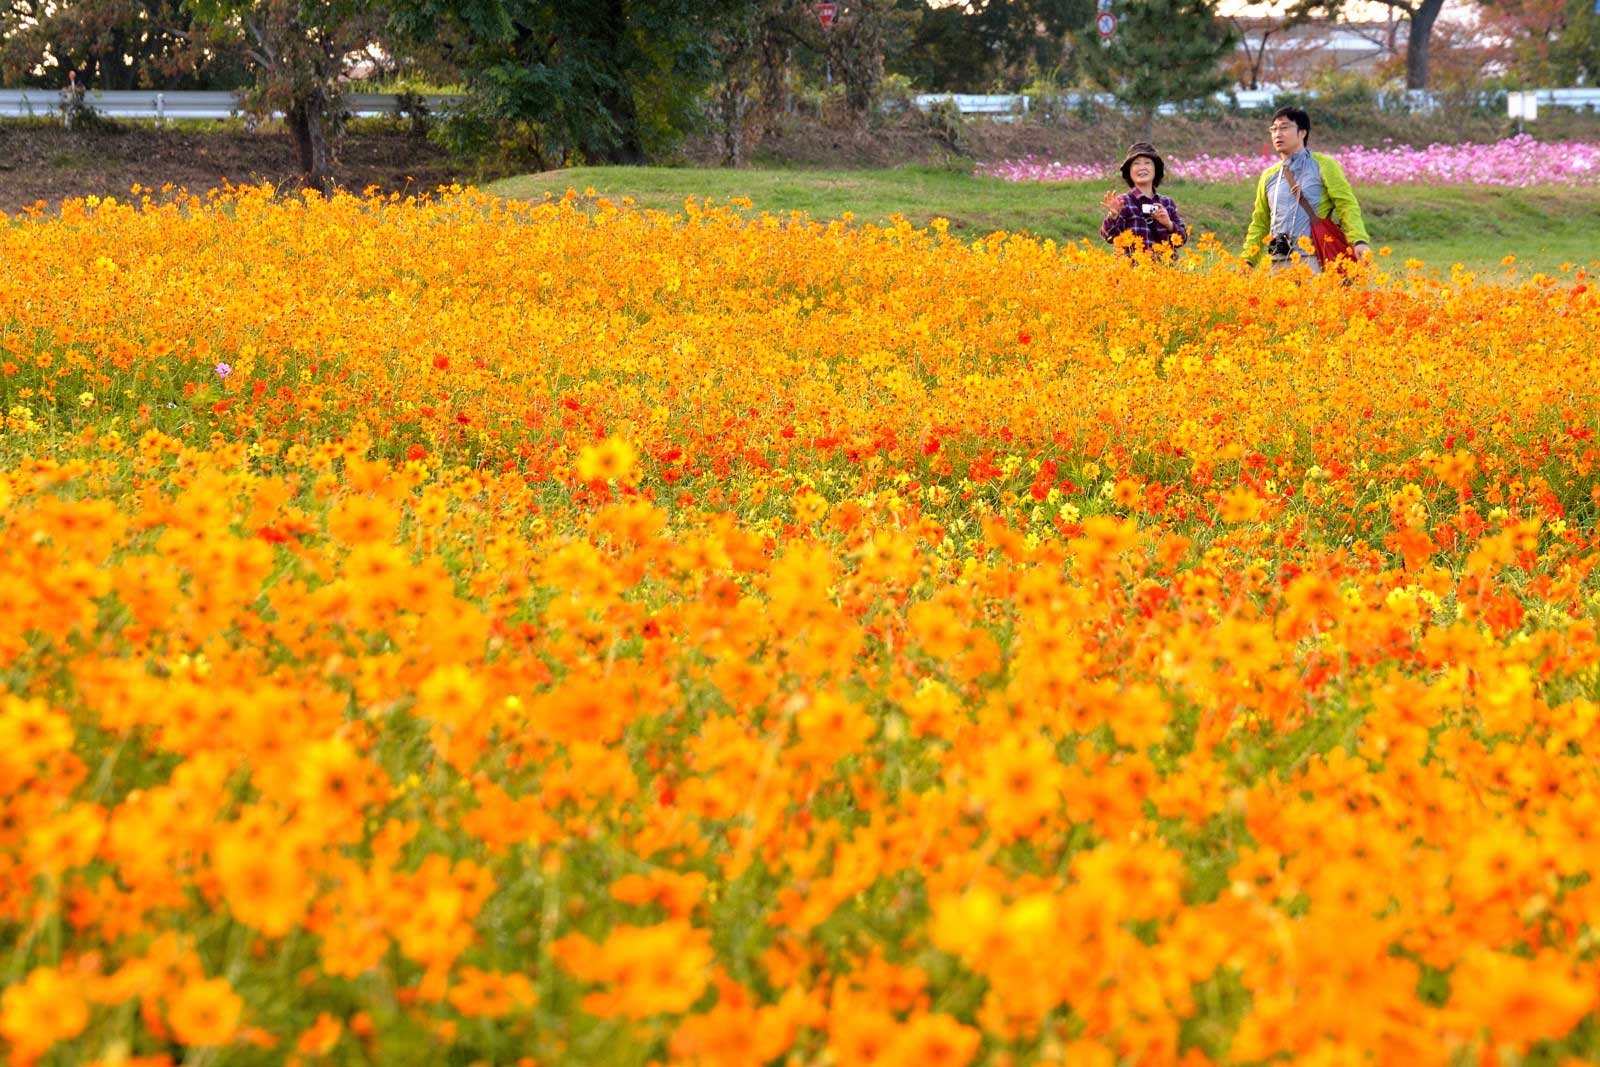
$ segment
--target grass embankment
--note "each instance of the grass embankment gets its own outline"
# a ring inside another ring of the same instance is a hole
[[[631,196],[642,206],[673,211],[690,195],[722,202],[737,196],[749,197],[758,209],[774,212],[801,211],[820,219],[835,218],[848,211],[863,222],[881,222],[898,213],[919,226],[939,215],[950,220],[954,233],[979,235],[998,230],[1023,231],[1064,241],[1098,236],[1100,194],[1113,183],[1014,183],[947,170],[913,167],[878,170],[742,170],[596,167],[520,176],[495,183],[490,189],[505,196],[534,197],[591,187],[609,196]],[[1600,232],[1600,188],[1508,188],[1409,185],[1360,187],[1357,191],[1376,247],[1389,246],[1397,258],[1415,258],[1444,271],[1458,261],[1471,270],[1498,269],[1505,255],[1516,255],[1520,273],[1553,272],[1565,263],[1586,263],[1598,256],[1595,234]],[[1175,199],[1194,232],[1213,231],[1226,246],[1237,251],[1247,226],[1254,196],[1251,183],[1201,184],[1173,180],[1162,188]]]

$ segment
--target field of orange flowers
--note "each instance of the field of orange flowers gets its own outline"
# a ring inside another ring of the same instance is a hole
[[[1171,267],[1019,238],[810,222],[692,204],[676,220],[588,197],[521,205],[457,191],[429,200],[276,201],[253,189],[205,199],[135,193],[135,203],[81,202],[0,228],[0,1044],[12,1065],[502,1064],[846,1067],[1559,1064],[1600,1059],[1600,587],[1595,576],[1600,299],[1582,271],[1489,282],[1381,261],[1353,284],[1250,273],[1202,245]]]

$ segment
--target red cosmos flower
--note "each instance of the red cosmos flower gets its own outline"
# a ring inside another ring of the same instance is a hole
[[[434,367],[441,370],[448,369],[449,365],[449,360],[447,356],[439,355],[433,358],[432,363]]]
[[[425,458],[427,454],[426,448],[420,444],[413,444],[406,450],[406,459],[409,461],[416,461]]]

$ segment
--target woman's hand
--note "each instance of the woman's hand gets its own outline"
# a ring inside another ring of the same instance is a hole
[[[1114,190],[1108,190],[1103,196],[1101,202],[1104,209],[1108,217],[1116,214],[1120,211],[1122,202],[1122,195]]]
[[[1163,227],[1170,230],[1174,228],[1172,220],[1169,214],[1164,207],[1158,203],[1151,213],[1151,217],[1159,224]]]

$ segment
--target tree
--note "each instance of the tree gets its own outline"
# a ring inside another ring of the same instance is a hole
[[[999,84],[1018,90],[1041,71],[1059,72],[1072,64],[1071,33],[1093,16],[1093,0],[968,0],[964,3],[931,4],[918,0],[923,10],[906,47],[891,54],[888,64],[893,71],[905,74],[918,84],[946,90],[984,92]]]
[[[910,16],[908,12],[897,11],[895,0],[845,0],[839,4],[833,28],[825,33],[825,53],[844,83],[847,106],[852,115],[861,118],[875,110],[880,100],[885,67],[885,52],[891,36]]]
[[[344,72],[351,57],[367,49],[376,56],[385,54],[379,45],[383,18],[364,0],[191,0],[197,27],[207,33],[214,48],[242,53],[249,61],[252,80],[243,97],[247,112],[263,117],[282,112],[295,144],[305,187],[328,193],[332,187],[334,146],[343,121]]]
[[[1579,0],[1568,0],[1566,19],[1551,50],[1551,67],[1559,84],[1600,84],[1600,12]]]
[[[8,84],[64,86],[71,71],[81,86],[109,90],[201,88],[221,83],[229,87],[239,84],[240,72],[203,47],[194,32],[193,17],[183,0],[11,0],[0,5],[0,67]]]
[[[889,57],[888,66],[892,71],[906,75],[914,84],[932,89],[960,92],[981,92],[995,81],[1000,47],[999,35],[1007,28],[996,23],[1009,20],[1010,4],[997,3],[981,5],[948,4],[927,8],[905,48]]]
[[[725,166],[736,167],[744,162],[746,126],[756,98],[754,90],[763,80],[763,63],[770,60],[766,48],[768,34],[767,22],[777,11],[773,0],[767,0],[731,13],[712,33],[711,42],[716,55],[717,76],[712,91],[712,108],[722,146],[722,161]],[[770,86],[764,86],[766,94],[772,91]]]
[[[1430,46],[1435,25],[1443,8],[1445,0],[1371,0],[1404,15],[1408,24],[1406,50],[1406,88],[1411,89],[1422,89],[1428,86]],[[1301,0],[1293,10],[1301,16],[1316,15],[1337,18],[1352,0]]]
[[[1310,49],[1304,44],[1296,45],[1292,36],[1294,29],[1307,21],[1307,17],[1285,10],[1289,3],[1281,1],[1270,5],[1266,12],[1248,17],[1239,12],[1229,16],[1228,20],[1239,40],[1243,62],[1234,64],[1239,71],[1238,79],[1247,90],[1259,90],[1263,78],[1270,65],[1268,60],[1274,58],[1280,60],[1305,54]]]
[[[1481,22],[1486,35],[1505,42],[1507,66],[1515,77],[1526,85],[1593,83],[1600,78],[1600,19],[1589,0],[1489,0],[1482,11]]]
[[[382,19],[365,0],[11,0],[0,12],[0,52],[9,78],[45,69],[44,84],[65,84],[67,71],[83,75],[80,84],[110,89],[144,87],[241,89],[246,110],[260,117],[283,113],[296,147],[306,186],[326,191],[331,190],[334,146],[342,118],[343,77],[353,56],[366,49],[382,55]]]
[[[1155,111],[1163,104],[1180,104],[1209,96],[1229,84],[1219,64],[1236,46],[1234,31],[1217,15],[1217,0],[1129,0],[1118,4],[1116,33],[1103,47],[1089,46],[1080,51],[1081,61],[1091,81],[1143,116],[1144,139],[1150,140]],[[1084,29],[1085,38],[1096,32],[1091,28]]]
[[[438,41],[445,59],[461,70],[473,96],[477,114],[487,123],[530,130],[540,159],[559,163],[574,155],[596,163],[641,163],[699,122],[702,97],[715,75],[713,37],[728,19],[750,6],[749,0],[393,0],[397,28],[414,41]]]
[[[799,47],[802,54],[818,57],[826,64],[826,69],[843,84],[847,106],[852,116],[862,120],[880,104],[887,56],[904,49],[923,11],[919,0],[835,0],[835,13],[830,26],[824,29],[814,9],[814,0],[777,0],[776,9],[766,20],[769,55]],[[780,41],[787,41],[788,49],[772,48]]]

